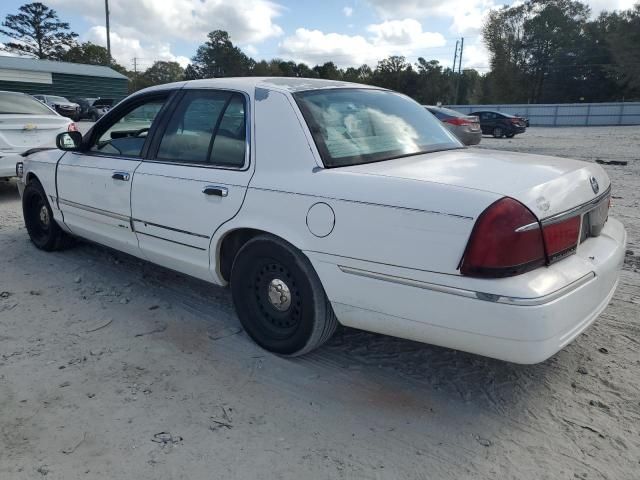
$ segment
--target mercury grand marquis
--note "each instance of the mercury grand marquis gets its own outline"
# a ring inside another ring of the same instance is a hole
[[[572,341],[598,317],[614,294],[625,252],[626,234],[622,223],[608,216],[611,182],[601,166],[568,159],[466,148],[418,103],[393,91],[351,83],[299,78],[224,78],[176,83],[146,89],[129,96],[98,121],[88,133],[66,132],[57,136],[57,149],[33,153],[17,165],[26,228],[34,245],[46,251],[67,247],[74,237],[81,237],[230,289],[239,319],[248,334],[264,349],[283,355],[302,355],[326,342],[339,324],[520,363],[535,363],[547,359]]]

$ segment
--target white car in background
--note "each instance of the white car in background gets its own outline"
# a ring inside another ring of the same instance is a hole
[[[519,363],[539,363],[564,347],[592,323],[613,297],[625,253],[626,233],[620,221],[608,217],[611,184],[604,170],[594,163],[508,152],[467,149],[430,113],[408,97],[376,87],[339,82],[294,78],[220,78],[163,85],[134,93],[99,120],[84,137],[78,132],[62,133],[58,139],[59,150],[37,152],[25,158],[20,188],[26,227],[34,246],[49,251],[69,245],[73,236],[85,238],[218,285],[230,285],[237,314],[247,333],[264,349],[283,355],[301,355],[319,346],[331,336],[338,324],[444,346]]]
[[[22,160],[21,154],[34,148],[54,148],[57,134],[75,130],[77,126],[69,119],[61,116],[46,105],[26,94],[16,92],[0,91],[0,178],[7,178],[16,176],[16,163]]]

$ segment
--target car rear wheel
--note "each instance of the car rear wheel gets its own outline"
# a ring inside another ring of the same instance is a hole
[[[234,304],[241,323],[251,338],[264,349],[282,355],[297,356],[307,353],[323,344],[331,337],[337,326],[337,320],[319,279],[310,262],[299,250],[279,238],[264,234],[251,239],[240,249],[234,261],[231,274],[231,287]]]
[[[73,242],[73,238],[61,229],[56,222],[42,185],[36,180],[32,180],[25,188],[22,201],[24,219],[27,231],[32,242],[38,248],[47,251],[52,251],[62,249],[70,246]]]
[[[504,134],[504,132],[502,128],[500,127],[494,127],[493,131],[492,133],[495,138],[502,138]]]

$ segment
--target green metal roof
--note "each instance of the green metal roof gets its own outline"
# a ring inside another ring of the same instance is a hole
[[[126,79],[127,77],[106,66],[91,65],[47,60],[8,56],[0,56],[0,69],[7,69],[46,72],[63,74]]]

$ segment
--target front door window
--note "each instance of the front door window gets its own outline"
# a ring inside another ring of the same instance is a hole
[[[102,133],[98,133],[98,137],[90,148],[91,152],[100,154],[133,157],[140,157],[149,131],[165,102],[167,98],[154,98],[133,106],[120,116],[112,121]]]

